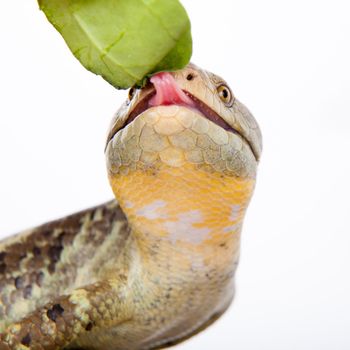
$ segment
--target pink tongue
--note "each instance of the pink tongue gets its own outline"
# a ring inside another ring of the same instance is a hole
[[[169,73],[165,72],[161,72],[153,76],[150,80],[153,84],[156,90],[156,95],[150,100],[149,104],[150,106],[169,105],[175,104],[178,105],[183,105],[194,106],[193,102],[181,89],[177,84],[173,76]]]

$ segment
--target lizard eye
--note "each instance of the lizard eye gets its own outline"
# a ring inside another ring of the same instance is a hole
[[[135,92],[136,89],[132,87],[132,88],[129,89],[128,96],[130,102],[134,96]]]
[[[231,91],[228,86],[224,85],[220,85],[217,89],[218,94],[222,102],[227,106],[231,106],[233,101],[233,95]]]

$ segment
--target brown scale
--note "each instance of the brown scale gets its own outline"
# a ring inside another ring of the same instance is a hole
[[[63,250],[70,246],[82,231],[82,224],[87,217],[91,220],[85,231],[85,244],[95,248],[103,242],[110,232],[111,224],[116,221],[125,219],[124,215],[118,207],[117,211],[115,201],[74,214],[63,219],[53,221],[40,226],[32,231],[30,235],[24,237],[24,239],[13,243],[6,246],[6,252],[0,252],[0,300],[4,306],[2,308],[0,302],[0,320],[5,318],[12,306],[17,300],[22,299],[31,300],[33,285],[42,286],[45,279],[45,273],[52,275],[56,273],[56,268],[61,261],[60,259]],[[15,288],[8,294],[4,291],[5,287],[11,285]],[[74,266],[67,267],[63,265],[60,272],[64,271],[66,268],[71,270],[75,268]],[[98,211],[101,211],[100,220],[95,218]],[[62,274],[57,273],[57,280],[59,280]],[[6,240],[2,242],[6,245]]]

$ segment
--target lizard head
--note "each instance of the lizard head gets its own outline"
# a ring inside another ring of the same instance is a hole
[[[205,164],[240,177],[255,176],[257,162],[260,158],[262,147],[262,139],[259,127],[255,119],[246,107],[236,99],[228,84],[220,77],[204,70],[190,63],[185,69],[171,73],[160,73],[150,79],[149,83],[142,89],[130,88],[128,98],[118,111],[112,121],[107,140],[106,150],[107,150],[108,171],[113,173],[121,171],[128,171],[129,163],[125,159],[128,152],[121,152],[126,146],[125,142],[132,138],[139,139],[139,146],[134,158],[140,167],[153,168],[156,162],[152,161],[155,157],[147,157],[147,152],[158,153],[159,159],[165,159],[164,153],[159,153],[170,147],[183,149],[183,159],[194,164]],[[223,154],[230,150],[236,157],[221,157],[217,151],[217,156],[205,161],[205,153],[201,152],[203,157],[192,157],[207,148],[200,145],[209,138],[208,145],[213,151],[217,148],[212,142],[221,148]],[[171,161],[174,166],[182,164],[180,157]],[[187,144],[191,141],[199,146],[197,150],[192,152],[195,148]],[[148,138],[150,134],[159,136]],[[166,137],[170,143],[164,142]],[[119,144],[124,147],[114,147]],[[181,139],[188,141],[181,143]],[[227,163],[224,167],[223,160]]]
[[[151,78],[144,88],[138,89],[134,88],[130,89],[128,98],[113,118],[107,140],[106,154],[109,177],[114,193],[131,222],[143,217],[150,220],[176,218],[187,212],[191,213],[193,221],[198,223],[205,211],[198,203],[211,202],[220,212],[224,212],[229,222],[235,216],[231,212],[238,210],[237,218],[243,216],[254,188],[257,166],[261,155],[262,143],[260,130],[254,118],[245,106],[237,100],[228,84],[221,78],[191,64],[182,70],[174,72],[159,73]],[[226,228],[234,225],[226,224]],[[212,220],[208,218],[202,222]]]

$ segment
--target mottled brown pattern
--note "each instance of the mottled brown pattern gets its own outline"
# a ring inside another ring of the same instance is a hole
[[[116,203],[113,201],[43,225],[32,230],[30,234],[19,239],[13,243],[7,244],[7,240],[3,241],[2,245],[6,251],[0,252],[0,320],[4,320],[10,313],[13,304],[24,299],[31,303],[34,308],[46,301],[48,293],[50,296],[56,291],[47,292],[43,290],[39,295],[32,295],[33,286],[42,287],[46,280],[52,278],[63,287],[72,279],[67,280],[67,276],[62,271],[77,270],[77,261],[71,260],[66,265],[60,260],[62,252],[72,245],[82,232],[82,228],[85,223],[83,242],[87,247],[91,246],[95,250],[111,232],[115,222],[126,220],[124,215]],[[83,256],[80,256],[79,264],[84,264]],[[4,289],[5,286],[13,286],[13,288]],[[84,257],[88,259],[89,255]]]
[[[53,306],[52,302],[40,310],[34,312],[21,321],[21,328],[19,332],[17,332],[13,329],[5,339],[6,335],[0,335],[0,340],[9,344],[11,348],[15,348],[21,344],[33,349],[55,349],[66,345],[74,334],[73,329],[77,320],[73,319],[72,315],[76,306],[70,302],[68,297],[60,297]],[[55,334],[50,334],[49,329],[51,328],[56,329]],[[43,326],[41,320],[45,318],[45,326]]]

